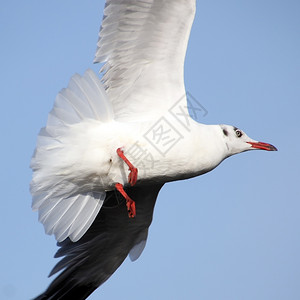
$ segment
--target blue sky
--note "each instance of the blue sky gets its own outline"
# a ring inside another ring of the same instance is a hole
[[[211,173],[189,180],[166,185],[160,193],[146,248],[139,260],[134,263],[127,260],[111,278],[88,299],[155,299],[260,300],[299,299],[300,259],[299,125],[300,93],[300,20],[299,16],[300,2],[295,0],[203,1],[197,0],[197,12],[186,57],[185,74],[186,88],[209,112],[200,122],[211,124],[231,124],[241,128],[252,138],[274,144],[280,151],[274,152],[252,151],[229,158]],[[1,55],[1,172],[2,202],[0,211],[1,235],[0,299],[29,299],[44,290],[51,281],[46,277],[56,262],[53,256],[57,248],[53,237],[46,236],[36,214],[31,211],[31,199],[28,187],[31,176],[29,164],[38,131],[45,123],[57,92],[66,85],[75,72],[82,74],[88,68],[98,71],[100,66],[92,64],[104,3],[96,0],[78,1],[7,1],[0,6]]]

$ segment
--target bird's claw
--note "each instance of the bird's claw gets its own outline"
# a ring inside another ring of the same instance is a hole
[[[129,198],[130,199],[126,199],[126,204],[128,212],[129,219],[130,218],[134,218],[136,216],[136,212],[135,201],[133,201],[133,200]]]
[[[126,200],[126,204],[129,218],[134,218],[136,216],[136,212],[135,201],[131,199],[127,193],[126,193],[122,184],[120,183],[116,183],[115,186],[116,188],[121,194],[125,199]]]
[[[132,187],[133,186],[136,184],[137,180],[138,173],[138,169],[134,167],[130,167],[129,170],[130,172],[128,176],[128,181]]]

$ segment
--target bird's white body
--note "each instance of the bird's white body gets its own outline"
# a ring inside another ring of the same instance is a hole
[[[116,149],[122,148],[129,159],[135,166],[143,165],[139,172],[137,184],[144,184],[153,182],[170,181],[187,178],[202,174],[216,167],[226,156],[228,152],[224,144],[222,131],[219,125],[206,125],[197,123],[189,117],[189,127],[185,128],[181,124],[162,130],[169,131],[164,136],[164,132],[155,132],[155,126],[159,128],[165,124],[177,124],[174,116],[169,113],[143,121],[121,122],[108,117],[104,122],[98,119],[84,118],[81,122],[61,125],[66,120],[59,120],[59,128],[53,120],[54,115],[56,123],[59,118],[55,110],[48,122],[48,127],[43,131],[48,131],[51,136],[44,135],[42,131],[38,141],[38,146],[31,165],[35,171],[32,184],[33,194],[41,188],[51,190],[53,186],[60,186],[59,191],[64,190],[65,197],[70,196],[75,193],[81,193],[93,191],[98,192],[108,191],[114,189],[117,182],[127,186],[128,171],[126,164],[117,156]],[[63,106],[59,96],[56,102],[56,109]],[[175,131],[176,137],[171,137],[171,141],[163,141],[172,134],[171,130]],[[167,150],[161,148],[164,144],[169,143]],[[49,187],[44,188],[46,178],[48,181]],[[220,138],[209,138],[215,136]],[[66,93],[66,89],[62,93]]]
[[[47,153],[47,164],[52,165],[50,177],[54,178],[63,176],[66,185],[69,182],[76,186],[80,192],[89,191],[108,191],[114,189],[117,182],[127,185],[129,172],[127,166],[116,153],[116,149],[121,147],[129,160],[136,166],[142,165],[144,167],[139,169],[137,184],[144,184],[155,181],[161,182],[162,178],[165,182],[188,178],[202,174],[209,171],[218,165],[227,156],[227,150],[222,140],[220,125],[202,125],[193,121],[190,128],[166,154],[161,153],[155,144],[148,141],[144,134],[156,124],[158,120],[135,123],[127,123],[115,121],[104,123],[94,120],[88,120],[83,122],[69,126],[61,140],[60,146]],[[220,139],[209,139],[210,135],[219,133]],[[62,155],[68,152],[68,156]],[[142,148],[144,153],[139,152]]]
[[[115,120],[114,112],[111,103],[104,90],[100,81],[92,71],[88,70],[83,77],[76,75],[72,78],[68,87],[60,92],[56,99],[54,107],[49,115],[47,126],[40,132],[36,150],[31,163],[31,167],[34,171],[31,189],[33,196],[33,208],[39,210],[39,220],[44,223],[47,233],[54,233],[59,241],[69,236],[74,240],[79,239],[89,227],[102,206],[107,191],[114,190],[116,182],[128,186],[128,167],[118,156],[116,150],[121,147],[128,159],[139,169],[137,185],[142,184],[152,184],[189,178],[209,171],[215,167],[229,154],[220,125],[208,125],[200,124],[191,119],[185,110],[188,126],[183,126],[169,110],[163,111],[161,115],[155,114],[145,120],[135,118],[126,122]],[[81,97],[74,98],[75,92],[81,93]],[[93,93],[97,88],[100,93]]]

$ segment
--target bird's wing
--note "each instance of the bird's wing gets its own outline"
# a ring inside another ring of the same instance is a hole
[[[105,63],[102,69],[104,73],[103,80],[109,97],[113,104],[116,119],[125,121],[151,118],[155,115],[160,115],[166,110],[170,109],[176,102],[185,97],[184,78],[184,60],[189,36],[195,13],[196,0],[106,0],[102,24],[99,35],[98,47],[95,56],[94,62],[100,62]]]
[[[141,254],[142,248],[137,245],[145,244],[149,227],[152,220],[154,206],[157,196],[162,185],[155,186],[140,186],[125,189],[129,196],[135,200],[137,214],[134,219],[128,218],[128,214],[124,200],[117,192],[113,191],[107,192],[107,196],[102,208],[94,222],[87,232],[80,240],[74,243],[69,239],[57,244],[61,247],[56,254],[56,257],[64,257],[54,268],[50,274],[50,276],[62,270],[62,273],[53,281],[45,292],[36,298],[36,300],[41,299],[86,299],[93,291],[110,277],[126,258],[129,252],[135,249],[133,256],[134,260]]]

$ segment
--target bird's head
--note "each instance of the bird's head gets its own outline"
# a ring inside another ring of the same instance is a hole
[[[256,141],[247,136],[243,131],[233,126],[227,125],[220,125],[222,131],[223,137],[227,147],[229,154],[229,156],[235,154],[250,150],[260,149],[261,150],[273,151],[277,151],[276,147],[270,144]]]

